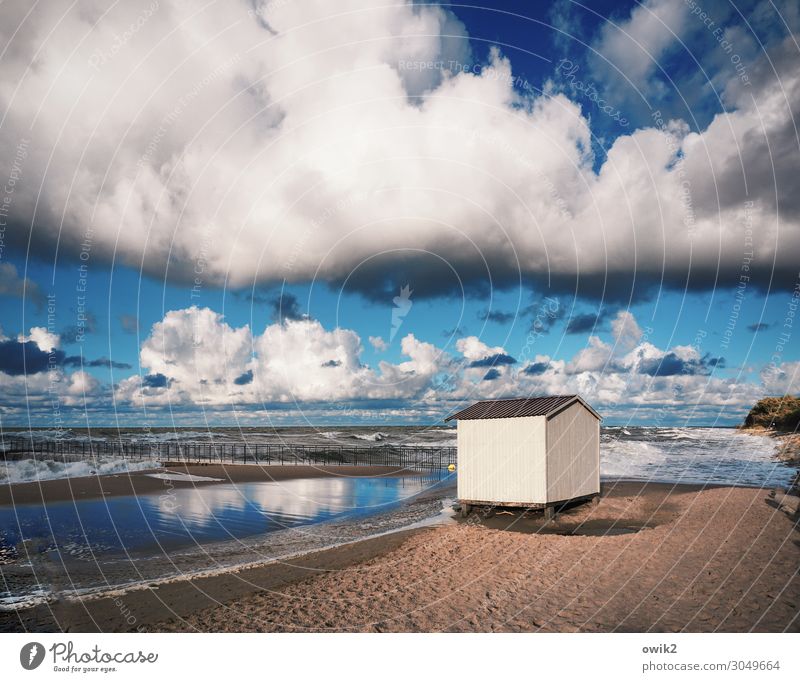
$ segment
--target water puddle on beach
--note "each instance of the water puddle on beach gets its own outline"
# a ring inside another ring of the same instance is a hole
[[[166,553],[173,549],[246,538],[307,525],[335,521],[358,523],[360,519],[385,512],[440,482],[426,476],[367,478],[314,478],[283,481],[220,485],[175,489],[166,494],[118,497],[0,508],[0,562],[49,553],[51,558],[95,560],[133,553]]]
[[[366,478],[317,478],[238,484],[221,484],[175,489],[169,493],[0,508],[0,570],[4,589],[0,590],[0,612],[44,603],[144,588],[157,589],[162,582],[217,574],[233,569],[272,563],[398,531],[452,521],[451,498],[455,493],[455,476],[440,471],[424,475]]]

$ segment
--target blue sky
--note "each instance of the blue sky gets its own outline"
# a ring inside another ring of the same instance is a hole
[[[69,329],[78,325],[79,292],[63,298],[57,293],[74,290],[80,275],[74,263],[57,267],[53,287],[53,267],[34,263],[26,275],[46,292],[54,291],[60,300],[56,325],[63,349],[91,360],[104,356],[138,369],[138,340],[131,322],[135,318],[143,335],[169,311],[199,304],[223,312],[229,325],[259,328],[276,321],[282,299],[286,308],[296,303],[300,314],[308,314],[328,328],[339,326],[357,330],[365,340],[370,336],[390,337],[393,302],[371,302],[356,294],[344,294],[325,285],[293,285],[265,289],[256,302],[250,301],[251,291],[205,288],[196,296],[190,287],[166,285],[124,266],[115,270],[92,268],[86,306],[90,318],[81,343]],[[586,345],[586,338],[596,323],[596,334],[609,334],[609,315],[622,308],[632,311],[641,325],[653,327],[652,343],[664,348],[691,339],[698,330],[707,330],[706,349],[725,356],[728,366],[724,375],[736,375],[744,368],[747,378],[756,378],[759,360],[770,356],[790,298],[785,292],[750,291],[731,340],[725,348],[723,334],[735,300],[735,290],[717,290],[712,294],[667,291],[657,299],[648,299],[632,305],[604,304],[598,320],[598,303],[578,300],[559,292],[555,296],[567,310],[563,318],[555,320],[547,333],[537,338],[537,352],[570,357]],[[475,334],[491,346],[503,345],[510,351],[524,347],[531,323],[531,315],[525,311],[536,295],[531,289],[522,287],[493,291],[491,296],[463,299],[442,297],[414,302],[401,329],[445,347],[461,335]],[[15,336],[31,326],[48,326],[47,308],[26,300],[23,323],[21,298],[0,297],[4,333]],[[364,361],[374,363],[382,359],[398,362],[402,360],[398,336],[385,353],[365,344]],[[585,323],[577,333],[567,333],[571,313]],[[86,369],[100,380],[111,379],[107,368]],[[128,372],[114,371],[118,377]]]
[[[78,14],[50,34],[51,11],[8,19],[28,41],[6,35],[2,133],[6,203],[0,260],[2,426],[337,423],[378,415],[388,423],[432,423],[474,399],[579,391],[613,423],[734,424],[758,396],[797,390],[798,215],[794,113],[798,91],[797,8],[792,4],[655,1],[643,3],[495,3],[491,9],[453,5],[400,5],[388,11],[363,2],[332,16],[322,3],[212,6],[181,30],[182,5],[137,3],[106,15]],[[40,49],[41,69],[29,71],[34,47]]]

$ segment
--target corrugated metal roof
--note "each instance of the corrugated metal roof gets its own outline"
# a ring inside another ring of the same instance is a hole
[[[537,416],[546,416],[578,400],[600,420],[600,416],[579,396],[574,394],[561,396],[541,396],[529,398],[521,398],[481,401],[446,418],[446,422],[452,420],[507,418]]]

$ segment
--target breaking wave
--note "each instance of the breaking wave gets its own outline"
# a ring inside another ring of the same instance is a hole
[[[119,458],[100,459],[68,462],[34,459],[29,458],[4,462],[0,462],[0,483],[21,483],[25,482],[125,473],[160,467],[160,463],[150,460],[136,462]]]
[[[683,483],[702,483],[736,485],[789,486],[794,474],[794,469],[775,459],[776,444],[774,439],[740,432],[732,429],[696,428],[664,428],[630,427],[630,431],[618,428],[603,429],[601,437],[601,473],[603,477]]]
[[[387,433],[381,432],[375,432],[371,434],[352,434],[352,437],[356,439],[371,442],[381,442],[386,440],[391,436]]]

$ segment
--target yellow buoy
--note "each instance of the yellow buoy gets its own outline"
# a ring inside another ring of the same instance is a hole
[[[454,472],[456,469],[456,467],[453,463],[449,464],[448,469],[449,472]]]

